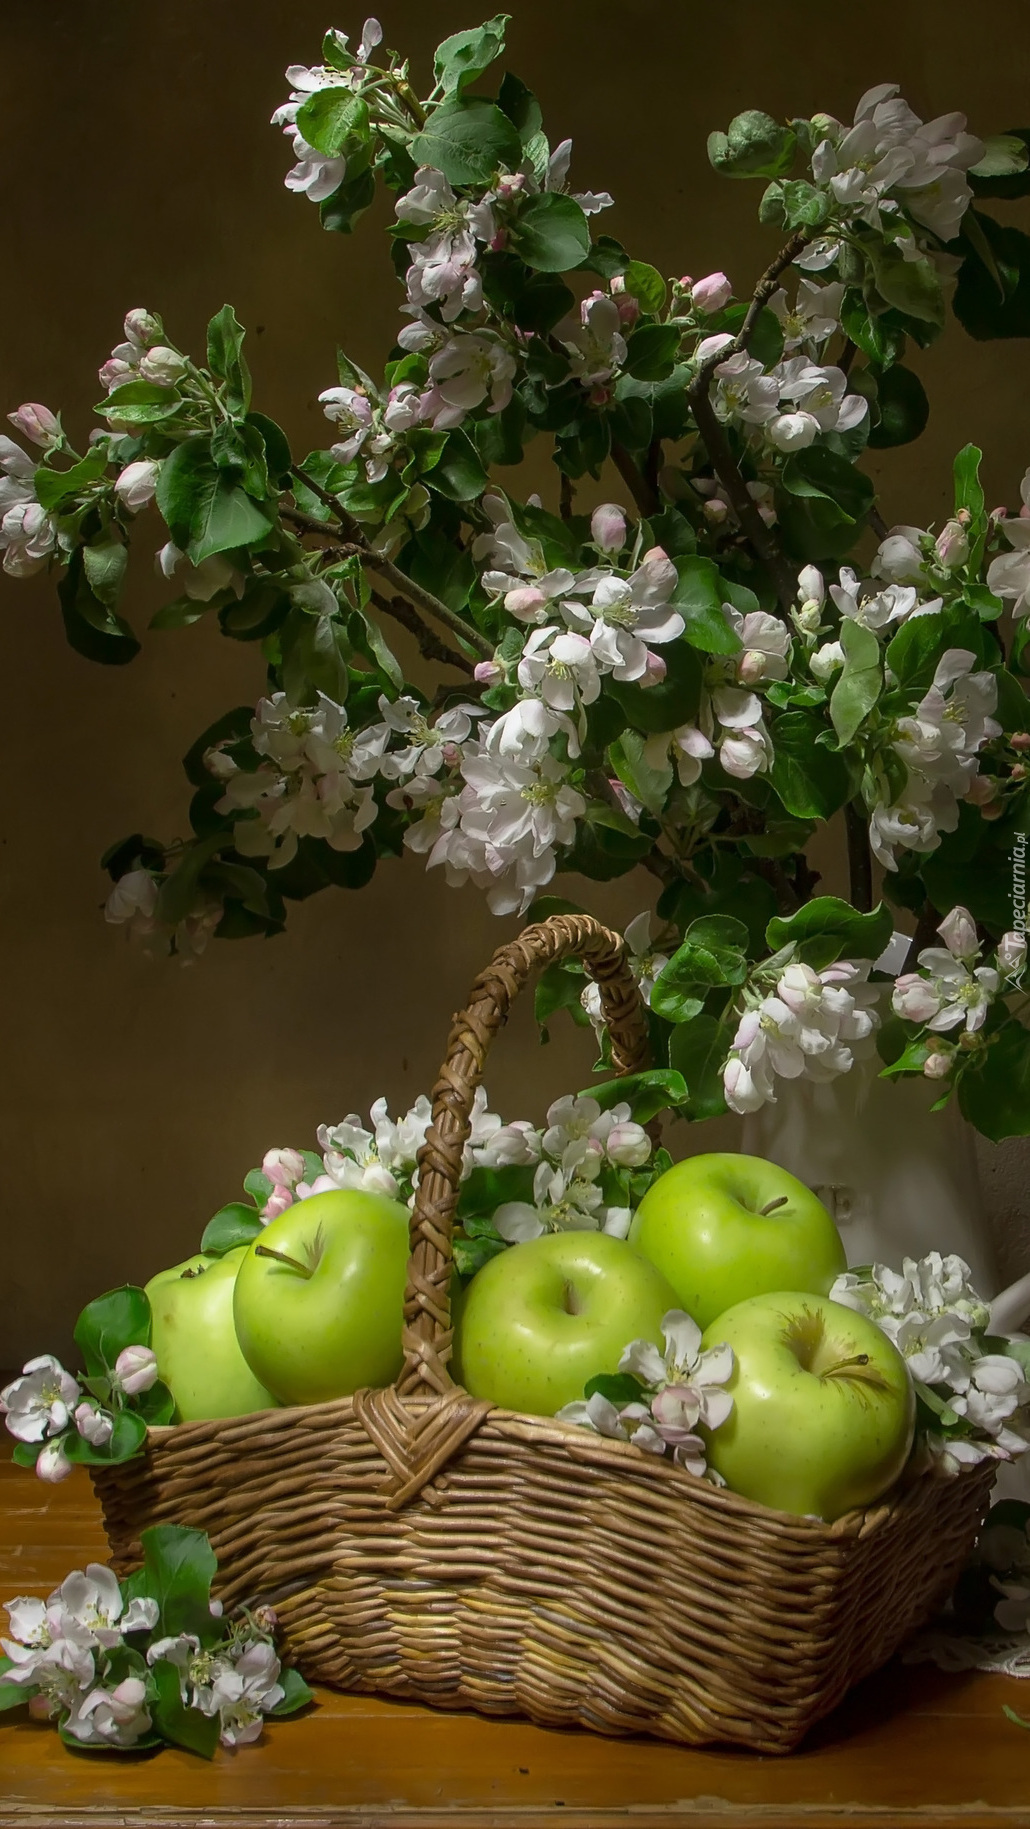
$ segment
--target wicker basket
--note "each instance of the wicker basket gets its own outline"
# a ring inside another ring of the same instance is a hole
[[[421,1162],[405,1310],[404,1367],[396,1386],[328,1403],[152,1431],[144,1459],[94,1475],[116,1568],[123,1573],[140,1562],[139,1532],[157,1522],[177,1521],[207,1530],[218,1555],[222,1598],[270,1601],[280,1614],[288,1654],[308,1678],[334,1686],[617,1734],[645,1732],[683,1743],[731,1742],[784,1753],[939,1607],[971,1547],[989,1499],[990,1463],[952,1480],[917,1478],[872,1507],[828,1525],[767,1510],[633,1448],[551,1420],[494,1409],[455,1385],[447,1372],[452,1340],[448,1297],[452,1217],[471,1104],[491,1041],[534,966],[569,955],[582,959],[600,987],[617,1072],[634,1072],[646,1063],[646,1022],[620,939],[588,917],[557,916],[499,950],[453,1025]]]

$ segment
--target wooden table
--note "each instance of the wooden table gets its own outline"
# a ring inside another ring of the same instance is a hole
[[[20,1711],[0,1718],[0,1824],[23,1829],[135,1829],[144,1824],[169,1829],[295,1829],[612,1829],[817,1829],[919,1825],[924,1829],[985,1829],[989,1825],[1030,1825],[1030,1735],[1003,1716],[1004,1703],[1030,1715],[1030,1684],[994,1677],[944,1675],[931,1667],[893,1667],[866,1682],[792,1757],[766,1758],[736,1751],[691,1751],[644,1739],[621,1740],[429,1711],[401,1703],[322,1692],[307,1715],[270,1726],[259,1744],[217,1754],[211,1765],[176,1749],[125,1757],[69,1752],[47,1725],[31,1723]],[[52,1489],[6,1462],[0,1465],[0,1598],[49,1592],[71,1569],[106,1556],[98,1510],[83,1472]]]

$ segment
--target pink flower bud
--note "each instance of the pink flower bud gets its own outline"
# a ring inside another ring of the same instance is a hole
[[[931,983],[919,973],[909,973],[898,976],[892,994],[892,1005],[894,1013],[905,1020],[921,1024],[930,1021],[941,1009],[941,1000]]]
[[[691,302],[695,309],[708,314],[722,310],[732,297],[732,285],[725,273],[719,271],[708,275],[695,283],[691,290]]]
[[[956,569],[965,564],[969,556],[969,542],[963,525],[958,518],[947,521],[935,543],[935,550],[941,565],[948,570]]]
[[[692,276],[686,274],[681,276],[676,283],[683,290],[689,292],[693,288],[694,282]]]
[[[539,620],[541,612],[546,609],[547,601],[543,593],[537,587],[527,585],[516,587],[508,591],[504,600],[504,607],[509,614],[522,621],[530,622]]]
[[[769,656],[760,650],[747,650],[740,658],[737,665],[737,677],[741,683],[751,685],[757,684],[764,679]]]
[[[964,798],[971,803],[982,807],[994,799],[997,789],[997,783],[991,776],[976,774],[968,785]]]
[[[922,1069],[924,1077],[933,1080],[945,1079],[950,1072],[953,1064],[953,1054],[941,1052],[933,1052],[927,1057]]]
[[[1025,934],[1011,930],[1002,936],[997,948],[997,962],[999,970],[1005,975],[1011,977],[1018,977],[1024,970],[1027,958],[1027,943]]]
[[[616,300],[620,323],[629,327],[633,326],[640,316],[641,308],[638,300],[632,294],[625,294]]]
[[[253,1611],[252,1615],[254,1623],[258,1630],[270,1636],[275,1632],[278,1624],[278,1617],[274,1609],[269,1606],[258,1606]]]
[[[76,1429],[79,1435],[95,1447],[101,1447],[109,1442],[113,1433],[113,1419],[101,1411],[93,1403],[83,1402],[74,1410],[74,1420]]]
[[[134,366],[119,358],[110,358],[99,371],[99,380],[108,393],[128,382],[138,378],[138,371]]]
[[[147,505],[154,498],[162,465],[160,460],[134,460],[121,472],[114,485],[114,493],[125,508],[131,513],[135,513]]]
[[[629,1167],[640,1167],[649,1160],[651,1153],[651,1142],[642,1126],[632,1120],[614,1126],[608,1136],[606,1146],[609,1159],[618,1166]]]
[[[704,502],[702,511],[705,519],[711,524],[720,525],[725,521],[730,511],[728,503],[719,496],[712,496]]]
[[[504,677],[503,668],[493,660],[483,660],[476,665],[474,671],[474,678],[476,682],[487,687],[490,687],[500,682]]]
[[[22,405],[8,416],[9,422],[34,444],[47,449],[62,437],[59,419],[45,405],[30,402]]]
[[[273,1189],[264,1206],[260,1211],[260,1217],[267,1222],[276,1217],[294,1204],[295,1193],[287,1186],[277,1184]],[[300,1198],[300,1183],[295,1194]]]
[[[1012,734],[1009,739],[1010,744],[1012,748],[1018,751],[1025,751],[1030,750],[1030,732],[1021,731]]]
[[[644,674],[638,683],[644,689],[661,684],[667,676],[667,663],[661,656],[649,650],[647,654]]]
[[[36,1460],[35,1469],[37,1476],[49,1483],[56,1483],[64,1479],[72,1470],[72,1463],[65,1454],[60,1437],[55,1437],[45,1443]]]
[[[126,316],[124,322],[124,334],[129,341],[148,348],[158,342],[163,332],[161,319],[144,308],[133,308]]]
[[[187,362],[179,353],[167,346],[155,345],[141,359],[139,365],[140,376],[149,381],[161,385],[173,385],[181,379],[187,368]]]
[[[275,1148],[266,1152],[261,1165],[261,1171],[274,1186],[291,1187],[305,1174],[305,1165],[303,1157],[299,1151],[289,1148]]]
[[[990,519],[996,522],[1006,519],[1009,511],[1005,505],[1001,505],[990,510]]]
[[[156,1356],[149,1347],[135,1344],[122,1349],[115,1361],[114,1380],[126,1395],[137,1395],[150,1389],[158,1379],[158,1368]]]
[[[621,551],[626,542],[627,532],[626,514],[618,504],[606,503],[595,508],[591,517],[591,533],[594,544],[604,552],[614,552]]]
[[[979,955],[979,943],[975,924],[967,910],[956,905],[939,925],[937,931],[948,949],[957,959],[965,960]]]

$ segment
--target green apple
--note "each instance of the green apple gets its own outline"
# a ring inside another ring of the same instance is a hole
[[[586,1382],[596,1374],[615,1372],[624,1347],[638,1337],[661,1344],[661,1319],[678,1301],[662,1275],[624,1240],[592,1231],[552,1233],[516,1245],[484,1264],[466,1290],[456,1330],[456,1374],[471,1394],[506,1409],[551,1416],[567,1403],[582,1398]]]
[[[871,1319],[829,1299],[803,1292],[761,1294],[739,1303],[714,1320],[702,1337],[702,1350],[728,1341],[736,1360],[727,1388],[735,1403],[729,1418],[717,1430],[705,1431],[708,1462],[736,1493],[781,1511],[833,1520],[852,1509],[869,1505],[895,1482],[909,1457],[915,1421],[915,1394],[905,1361],[893,1343]]]
[[[780,1166],[757,1157],[734,1153],[714,1153],[692,1156],[674,1165],[652,1185],[639,1206],[629,1234],[630,1242],[663,1273],[676,1292],[678,1303],[703,1329],[726,1308],[753,1295],[786,1289],[799,1289],[825,1295],[846,1265],[845,1251],[831,1216],[813,1192]]]
[[[395,1378],[402,1364],[401,1338],[409,1245],[409,1214],[404,1206],[384,1196],[360,1190],[331,1190],[298,1202],[272,1220],[247,1250],[237,1278],[233,1309],[241,1348],[255,1375],[287,1405],[334,1399],[366,1386],[385,1386]]]
[[[145,1287],[152,1313],[151,1345],[158,1362],[159,1377],[168,1385],[175,1400],[179,1420],[185,1422],[242,1415],[276,1406],[276,1398],[256,1379],[240,1349],[233,1321],[233,1294],[236,1277],[247,1247],[242,1245],[220,1257],[200,1254],[155,1275]]]

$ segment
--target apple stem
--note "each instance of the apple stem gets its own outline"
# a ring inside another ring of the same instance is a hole
[[[788,1203],[789,1196],[783,1195],[771,1201],[760,1210],[760,1216],[766,1217],[782,1206]]]
[[[255,1254],[275,1260],[298,1272],[306,1279],[310,1278],[312,1274],[311,1268],[284,1253],[258,1243],[254,1248]]]

